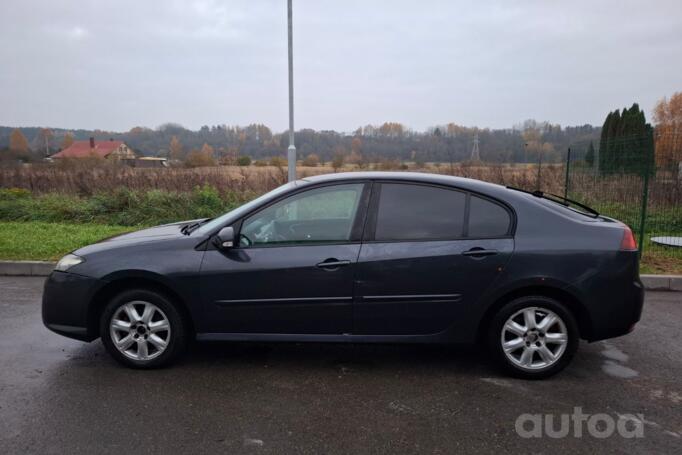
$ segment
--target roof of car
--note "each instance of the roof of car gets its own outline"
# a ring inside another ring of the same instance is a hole
[[[426,183],[431,183],[448,185],[474,191],[488,192],[493,191],[493,192],[508,191],[506,188],[500,185],[473,179],[439,174],[415,172],[385,172],[374,171],[370,172],[347,172],[317,175],[302,178],[301,180],[312,183],[318,183],[334,181],[361,180],[397,180]]]

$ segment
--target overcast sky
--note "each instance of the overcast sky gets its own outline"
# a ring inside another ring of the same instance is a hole
[[[363,124],[396,121],[418,130],[446,122],[504,129],[529,117],[567,125],[602,122],[607,111],[638,101],[649,117],[656,100],[682,90],[682,0],[670,0],[418,1],[294,0],[294,52],[296,127],[350,131]],[[286,0],[149,1],[145,0],[1,0],[0,5],[0,125],[125,130],[137,125],[152,127],[172,121],[196,130],[200,125],[265,123],[276,131],[287,129]]]

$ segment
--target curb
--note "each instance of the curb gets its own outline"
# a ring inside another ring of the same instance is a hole
[[[39,261],[0,261],[0,276],[46,276],[50,274],[57,262]],[[673,291],[682,292],[682,275],[640,275],[641,280],[646,290],[657,291]]]
[[[38,261],[0,261],[0,276],[46,276],[50,274],[56,265],[56,262]]]
[[[682,292],[682,276],[676,275],[640,275],[640,278],[646,290],[659,291],[673,291]]]

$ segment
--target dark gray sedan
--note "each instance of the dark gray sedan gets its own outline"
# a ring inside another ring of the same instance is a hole
[[[86,341],[101,337],[110,355],[125,365],[144,368],[158,367],[178,358],[190,339],[205,340],[416,343],[486,343],[499,364],[515,375],[528,378],[545,378],[564,368],[577,350],[579,338],[594,341],[630,333],[642,313],[643,291],[638,272],[638,252],[631,230],[622,223],[600,215],[589,208],[542,192],[531,193],[474,180],[432,174],[367,172],[316,176],[289,183],[217,218],[164,225],[112,238],[80,249],[64,257],[47,280],[43,300],[44,325],[59,334]]]

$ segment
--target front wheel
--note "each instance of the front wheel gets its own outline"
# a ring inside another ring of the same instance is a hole
[[[489,333],[489,345],[498,363],[508,372],[514,376],[529,379],[542,379],[553,375],[564,369],[570,362],[578,347],[579,331],[574,317],[562,304],[552,298],[541,296],[530,296],[516,299],[503,306],[493,319]]]
[[[180,314],[172,303],[163,295],[149,290],[140,289],[125,291],[113,298],[104,309],[100,322],[100,332],[102,340],[109,354],[117,361],[127,366],[137,368],[155,368],[169,364],[180,356],[186,345],[186,327]]]

